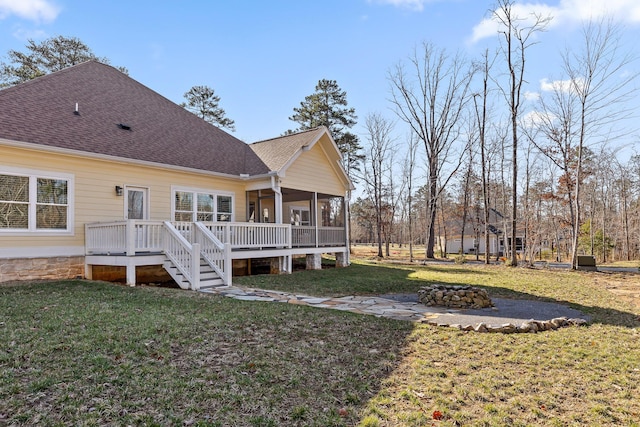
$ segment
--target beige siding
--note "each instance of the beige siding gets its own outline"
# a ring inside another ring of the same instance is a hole
[[[123,220],[125,215],[124,210],[124,197],[115,195],[115,186],[129,185],[149,188],[150,220],[171,220],[171,187],[176,186],[234,193],[236,220],[243,221],[245,217],[245,186],[242,181],[208,176],[187,172],[169,170],[147,166],[129,164],[97,159],[9,147],[0,146],[0,167],[21,168],[45,172],[70,174],[74,176],[75,189],[74,200],[74,235],[30,235],[26,233],[19,235],[2,234],[0,229],[0,249],[36,247],[84,247],[84,225],[91,222]]]
[[[302,153],[296,160],[286,171],[286,176],[282,179],[281,186],[285,188],[290,188],[339,196],[344,196],[346,191],[345,185],[339,178],[337,170],[332,167],[328,158],[322,148],[320,143],[317,143],[308,151]]]

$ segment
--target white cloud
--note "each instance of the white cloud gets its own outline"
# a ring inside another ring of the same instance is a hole
[[[582,87],[585,81],[581,79],[571,80],[558,80],[550,81],[545,78],[540,80],[540,87],[542,91],[547,92],[571,92],[575,91],[577,87]]]
[[[554,115],[540,111],[533,111],[526,114],[523,118],[523,123],[528,127],[533,127],[547,123],[550,123],[554,121],[556,117]]]
[[[405,8],[417,11],[422,11],[426,3],[432,2],[435,0],[368,0],[371,2],[375,2],[383,4],[389,4],[398,7]]]
[[[513,5],[512,10],[513,16],[531,23],[535,16],[553,17],[546,28],[550,29],[554,27],[577,24],[584,21],[606,17],[611,17],[620,21],[632,24],[640,24],[640,1],[636,0],[560,0],[559,4],[555,6],[540,2],[536,3],[518,3]],[[482,39],[497,35],[499,24],[493,18],[486,18],[474,27],[470,38],[471,42],[476,42]]]
[[[42,30],[36,29],[26,29],[19,27],[11,34],[17,39],[25,41],[30,40],[37,40],[46,38],[48,36],[46,32]]]
[[[562,19],[564,22],[571,21],[580,21],[603,17],[610,16],[629,23],[640,23],[640,2],[637,0],[561,0],[559,8],[562,13]]]
[[[61,9],[48,0],[0,0],[0,19],[3,19],[11,15],[15,15],[21,18],[27,19],[38,22],[42,21],[49,22],[55,20]]]
[[[525,91],[524,96],[527,101],[534,102],[540,99],[540,93],[537,92]]]

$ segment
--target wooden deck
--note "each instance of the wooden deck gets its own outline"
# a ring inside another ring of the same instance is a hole
[[[92,265],[126,266],[128,284],[135,284],[135,267],[146,265],[162,265],[182,288],[199,289],[203,285],[201,278],[206,276],[209,285],[230,285],[232,280],[232,259],[280,258],[281,271],[291,272],[292,257],[296,255],[319,256],[323,253],[335,253],[344,265],[348,262],[348,254],[346,229],[342,227],[297,226],[284,224],[213,222],[182,222],[135,220],[118,221],[86,224],[85,229],[85,263],[89,272]]]

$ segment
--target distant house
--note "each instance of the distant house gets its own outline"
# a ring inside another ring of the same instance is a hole
[[[306,256],[307,268],[320,268],[321,253],[334,253],[338,267],[349,264],[345,196],[352,186],[340,162],[340,154],[327,129],[322,127],[249,145],[220,130],[110,66],[91,61],[0,91],[0,281],[30,279],[87,277],[111,280],[122,279],[132,285],[144,275],[170,274],[181,287],[193,289],[231,283],[232,273],[247,274],[253,265],[266,265],[271,272],[291,272],[293,256]]]
[[[486,254],[484,234],[484,222],[475,220],[473,217],[466,220],[464,233],[461,233],[462,227],[462,221],[460,218],[450,217],[443,226],[447,231],[446,235],[441,232],[436,238],[436,251],[451,254],[463,253],[464,254]],[[489,213],[489,223],[488,227],[489,233],[489,254],[495,256],[502,256],[505,252],[505,236],[503,230],[505,224],[503,215],[495,209],[491,209]],[[521,232],[516,237],[516,252],[522,252],[524,248],[523,244],[524,238]],[[511,241],[510,231],[506,237],[509,248]]]

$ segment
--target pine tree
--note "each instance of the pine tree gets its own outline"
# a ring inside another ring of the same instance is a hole
[[[360,152],[362,148],[356,135],[348,131],[358,122],[354,107],[349,109],[346,92],[341,89],[335,80],[321,79],[315,87],[315,93],[305,97],[304,101],[300,103],[300,107],[294,109],[294,115],[289,118],[300,125],[299,130],[306,130],[315,128],[319,126],[326,126],[343,156],[343,164],[347,171],[359,170],[358,163],[364,158]]]
[[[206,121],[216,126],[235,131],[235,125],[234,121],[224,116],[226,111],[219,106],[220,97],[216,95],[214,89],[207,86],[193,86],[184,96],[187,102],[180,105]]]
[[[109,59],[96,56],[88,46],[79,39],[75,37],[56,36],[39,42],[28,40],[25,53],[15,50],[9,50],[7,54],[9,61],[0,63],[0,87],[12,86],[75,65],[91,60],[109,64]],[[123,67],[116,67],[126,75],[127,70]]]

